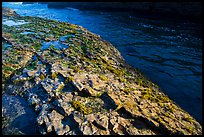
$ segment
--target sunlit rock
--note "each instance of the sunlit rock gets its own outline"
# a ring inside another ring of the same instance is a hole
[[[2,66],[3,94],[19,95],[26,100],[32,109],[37,114],[36,123],[32,123],[40,134],[75,135],[147,135],[162,134],[185,135],[195,135],[202,134],[202,126],[191,116],[172,101],[153,83],[146,78],[137,70],[126,64],[119,51],[113,45],[82,27],[64,22],[60,22],[37,17],[19,16],[13,11],[7,8],[3,8],[3,21],[10,20],[12,21],[9,23],[26,21],[30,23],[18,24],[18,30],[15,25],[10,25],[3,24],[2,39],[12,46],[3,49]],[[6,113],[13,110],[3,107],[3,128],[8,127],[10,119],[6,117]],[[9,100],[7,105],[18,108],[18,104]],[[13,111],[12,116],[13,120],[17,119]],[[34,32],[29,34],[25,31]],[[23,124],[24,120],[20,122]]]

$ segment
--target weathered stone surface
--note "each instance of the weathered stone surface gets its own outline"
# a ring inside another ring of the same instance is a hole
[[[92,129],[90,125],[90,123],[85,123],[87,124],[83,124],[80,129],[82,131],[84,135],[92,135],[93,133]]]
[[[28,76],[30,77],[34,76],[38,76],[40,75],[36,75],[37,71],[38,70],[35,70],[31,71],[27,71]]]
[[[58,135],[63,135],[70,130],[70,127],[68,125],[64,124],[63,124],[62,120],[64,119],[64,116],[63,116],[54,110],[52,110],[52,112],[47,111],[49,110],[49,106],[45,105],[43,105],[43,108],[38,118],[37,117],[37,121],[39,125],[39,126],[43,125],[43,122],[46,126],[46,131],[49,133],[53,131],[53,127],[54,128],[54,132]],[[39,128],[41,128],[40,126]]]
[[[19,25],[17,30],[14,26],[7,26],[3,23],[2,30],[2,39],[10,44],[14,47],[2,50],[3,58],[2,74],[3,78],[3,94],[8,93],[12,95],[20,95],[32,106],[37,115],[36,122],[33,122],[40,134],[75,135],[140,135],[171,134],[198,135],[202,134],[202,126],[192,117],[173,102],[154,84],[143,76],[138,71],[126,64],[119,51],[112,45],[98,36],[77,25],[45,19],[37,17],[28,17],[26,16],[20,17],[13,11],[9,9],[3,9],[3,19],[19,21],[17,20],[23,20],[28,23],[23,26]],[[60,41],[69,47],[63,50],[55,48],[52,44],[48,49],[42,50],[41,47],[43,42],[52,40]],[[13,110],[3,107],[3,128],[8,127],[10,120],[5,117],[7,111]],[[21,32],[26,30],[30,30],[38,32],[34,35],[26,35],[26,37],[19,37]],[[9,134],[16,131],[14,128],[4,134]],[[14,102],[8,101],[10,105],[19,106]],[[63,40],[58,40],[64,36],[68,36]]]
[[[93,114],[89,114],[85,116],[86,120],[92,123],[92,122],[96,120],[95,115]]]
[[[103,130],[108,130],[108,117],[105,115],[99,115],[97,119],[95,120],[97,124],[101,125]]]
[[[53,109],[52,113],[48,114],[49,118],[53,123],[52,124],[56,133],[59,135],[62,135],[69,130],[69,126],[67,125],[66,125],[64,130],[63,125],[61,121],[64,117],[58,113],[54,110]]]

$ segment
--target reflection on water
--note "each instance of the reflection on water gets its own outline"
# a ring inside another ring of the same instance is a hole
[[[12,45],[5,43],[6,44],[2,43],[2,49],[4,50],[10,47],[12,47]]]
[[[89,11],[74,10],[69,8],[61,9],[48,9],[46,4],[29,4],[23,5],[3,3],[3,7],[5,5],[14,9],[18,14],[23,15],[44,17],[61,21],[64,21],[72,23],[85,27],[90,31],[100,35],[103,38],[109,41],[117,48],[128,63],[144,72],[150,79],[161,87],[167,95],[188,112],[200,122],[202,121],[202,87],[201,83],[202,79],[201,77],[202,71],[202,53],[201,24],[195,23],[191,23],[183,21],[173,22],[169,20],[155,20],[142,17],[138,15],[134,16],[127,12],[111,12]]]
[[[55,49],[56,48],[57,49],[68,48],[68,46],[63,44],[62,45],[60,41],[49,41],[51,42],[46,42],[42,43],[42,45],[41,50],[45,50],[49,48],[49,47],[53,45]]]
[[[30,32],[26,31],[19,34],[25,35],[30,34],[36,34],[34,32]]]
[[[28,22],[23,21],[25,20],[21,20],[17,22],[16,22],[12,20],[3,20],[2,24],[9,26],[13,26],[20,25],[28,23]]]

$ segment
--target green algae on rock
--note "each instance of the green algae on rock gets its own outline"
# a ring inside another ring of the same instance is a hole
[[[39,134],[56,134],[61,135],[84,134],[108,135],[112,134],[127,135],[127,134],[134,135],[173,134],[194,135],[202,134],[202,126],[191,116],[171,100],[162,92],[160,88],[149,80],[138,70],[128,65],[114,46],[97,35],[90,32],[83,27],[68,23],[36,17],[20,16],[10,9],[3,7],[3,19],[17,22],[22,21],[27,22],[24,24],[9,26],[5,24],[2,25],[2,39],[4,43],[9,43],[13,47],[4,48],[2,52],[3,56],[2,76],[3,88],[3,93],[7,92],[20,95],[31,104],[38,115],[36,123]],[[47,48],[42,48],[45,42],[53,43]],[[66,45],[66,47],[56,48],[58,43]]]

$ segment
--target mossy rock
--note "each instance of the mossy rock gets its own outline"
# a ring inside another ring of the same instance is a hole
[[[71,76],[68,76],[65,81],[66,84],[73,81],[75,79]]]
[[[99,77],[100,79],[104,81],[108,81],[108,78],[104,75],[100,74]]]
[[[41,80],[44,80],[45,79],[45,75],[43,74],[41,74],[40,77]]]
[[[82,103],[78,101],[73,101],[72,104],[75,109],[81,112],[86,115],[89,114],[91,114],[92,113],[92,109],[88,108]]]
[[[52,79],[54,79],[58,77],[58,74],[56,72],[52,72],[51,77],[52,75]]]

